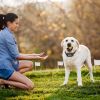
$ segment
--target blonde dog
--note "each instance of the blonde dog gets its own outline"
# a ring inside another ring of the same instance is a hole
[[[74,65],[76,67],[74,67],[77,71],[77,78],[78,86],[82,86],[81,70],[82,65],[83,67],[84,62],[86,62],[88,66],[90,77],[91,81],[94,82],[92,70],[91,55],[90,51],[87,46],[81,45],[79,44],[78,40],[73,37],[69,37],[65,38],[63,41],[62,39],[61,46],[63,47],[63,51],[62,55],[65,69],[65,79],[63,84],[61,85],[63,85],[67,84],[71,68],[72,70]]]

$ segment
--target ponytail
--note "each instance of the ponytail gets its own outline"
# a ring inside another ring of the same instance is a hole
[[[0,15],[0,30],[4,29],[5,27],[5,15],[1,14]]]
[[[0,14],[0,30],[5,29],[3,28],[7,27],[7,22],[11,22],[11,23],[15,21],[16,18],[17,20],[18,16],[16,14],[12,13],[7,13],[6,15]]]

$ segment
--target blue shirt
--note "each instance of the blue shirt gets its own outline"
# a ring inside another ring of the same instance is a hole
[[[0,69],[4,68],[6,64],[7,65],[13,67],[13,66],[18,65],[18,60],[16,59],[19,55],[18,47],[16,43],[16,41],[14,37],[12,32],[7,28],[7,27],[1,31],[0,32]]]

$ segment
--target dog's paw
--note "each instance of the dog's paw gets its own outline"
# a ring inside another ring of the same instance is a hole
[[[82,83],[78,83],[78,87],[82,87],[83,86]]]
[[[61,86],[66,86],[66,84],[64,83],[59,86],[63,87]]]
[[[90,81],[93,83],[95,83],[95,80],[93,79]]]
[[[79,81],[78,84],[79,87],[82,87],[83,86],[81,81]]]
[[[78,85],[78,87],[82,87],[84,85]]]

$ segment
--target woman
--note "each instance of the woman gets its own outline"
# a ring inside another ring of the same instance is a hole
[[[2,15],[1,13],[0,18],[0,31],[1,29],[0,34],[0,85],[2,85],[2,84],[14,86],[18,88],[24,89],[28,89],[28,90],[33,88],[34,86],[31,80],[22,74],[22,73],[32,70],[32,65],[33,65],[32,61],[26,61],[29,60],[38,59],[43,60],[47,59],[48,56],[44,55],[44,53],[36,54],[21,54],[19,53],[15,38],[14,37],[13,32],[17,31],[17,29],[19,25],[19,20],[17,15],[13,13],[9,13],[5,15]],[[20,60],[25,60],[23,61],[18,61]]]

